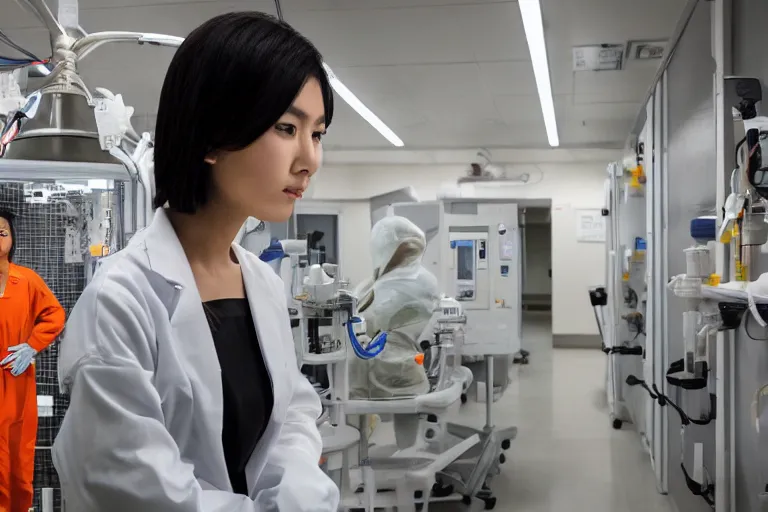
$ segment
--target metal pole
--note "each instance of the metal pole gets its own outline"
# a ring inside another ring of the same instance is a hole
[[[486,429],[490,431],[493,427],[492,409],[494,394],[494,357],[491,355],[485,355],[486,383]]]
[[[54,512],[54,492],[53,488],[41,488],[41,512]]]
[[[284,21],[284,19],[280,2],[280,0],[275,0],[275,5],[277,16],[279,20]]]
[[[735,402],[734,390],[735,366],[734,349],[735,335],[731,332],[718,332],[717,337],[716,388],[717,404],[715,428],[716,432],[716,469],[715,486],[716,490],[715,507],[718,512],[735,512],[735,507],[735,430],[735,417],[732,406]],[[734,146],[733,135],[733,123],[730,102],[725,93],[725,77],[731,74],[732,60],[731,34],[732,12],[732,0],[716,0],[712,7],[712,23],[713,55],[716,65],[713,88],[715,100],[716,126],[716,140],[717,212],[724,205],[730,181],[731,153]],[[716,255],[716,273],[722,276],[724,282],[730,278],[731,257],[728,244],[717,244]]]
[[[526,227],[526,217],[527,209],[523,207],[520,212],[520,219],[519,223],[521,231],[520,237],[521,241],[521,266],[520,270],[521,274],[521,280],[522,284],[521,295],[525,294],[527,266],[526,236],[527,232]]]

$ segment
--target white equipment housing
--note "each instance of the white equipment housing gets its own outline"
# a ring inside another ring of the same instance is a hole
[[[509,202],[482,200],[447,200],[419,203],[396,203],[388,207],[387,214],[406,217],[422,229],[427,236],[427,248],[422,262],[439,280],[442,293],[460,301],[467,317],[466,338],[463,354],[468,357],[507,356],[520,352],[522,334],[521,311],[522,276],[520,275],[521,247],[517,205]]]

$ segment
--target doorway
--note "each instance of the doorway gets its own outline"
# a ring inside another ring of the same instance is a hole
[[[523,274],[522,307],[524,311],[533,311],[552,312],[552,228],[550,207],[522,207],[520,211],[520,225],[523,244],[523,257],[521,266]]]

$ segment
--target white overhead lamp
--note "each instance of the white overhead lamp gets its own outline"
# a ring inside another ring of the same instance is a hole
[[[559,146],[559,142],[548,61],[546,45],[543,28],[540,0],[519,0],[519,4],[533,67],[549,144],[553,147]]]
[[[341,82],[328,65],[324,63],[323,66],[328,76],[332,87],[352,108],[393,145],[397,147],[403,147],[404,143],[389,127],[368,108]]]

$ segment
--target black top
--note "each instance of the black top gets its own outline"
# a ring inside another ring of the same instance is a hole
[[[222,437],[225,459],[231,484],[235,493],[248,495],[248,486],[245,474],[245,467],[257,444],[266,429],[273,408],[274,398],[271,380],[261,350],[254,322],[247,299],[221,299],[204,303],[207,318],[213,337],[221,369],[223,389],[223,428]]]

